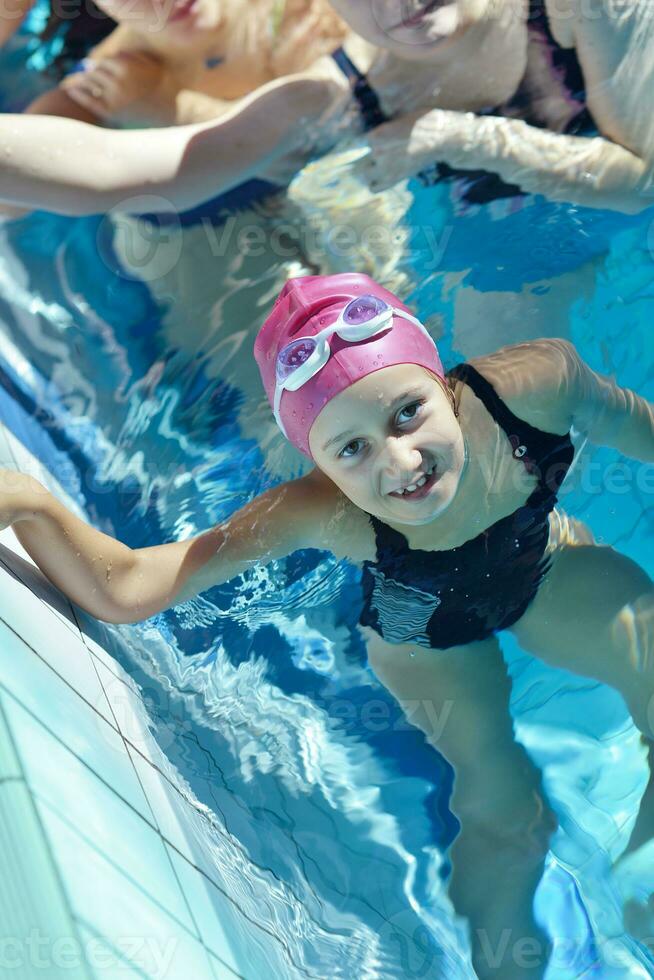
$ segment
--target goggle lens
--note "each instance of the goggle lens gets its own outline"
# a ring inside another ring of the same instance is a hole
[[[305,338],[288,343],[280,352],[277,357],[276,372],[277,380],[280,384],[283,382],[300,367],[306,362],[316,349],[316,343],[310,338]]]
[[[372,295],[363,295],[349,302],[343,313],[343,321],[349,325],[360,325],[370,321],[382,313],[389,309],[388,303]]]

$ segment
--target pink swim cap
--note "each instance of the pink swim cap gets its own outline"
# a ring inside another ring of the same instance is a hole
[[[288,439],[302,452],[311,458],[309,435],[314,422],[326,404],[337,395],[365,376],[388,366],[409,363],[421,366],[444,378],[443,367],[435,344],[422,328],[402,317],[393,316],[392,328],[364,341],[351,343],[334,334],[330,340],[331,355],[323,368],[296,391],[285,390],[281,397],[280,414]],[[255,340],[254,353],[271,407],[275,398],[277,354],[294,338],[315,335],[335,322],[349,302],[363,295],[371,295],[392,307],[410,313],[409,309],[390,292],[364,274],[348,273],[328,276],[311,276],[289,279]]]

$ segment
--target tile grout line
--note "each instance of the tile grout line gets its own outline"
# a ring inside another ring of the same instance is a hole
[[[113,715],[130,765],[136,777],[154,821],[156,830],[162,842],[166,841],[159,824],[155,810],[128,749],[128,742],[123,734],[104,686],[102,678],[90,650],[89,650],[96,675],[108,702]],[[169,854],[164,845],[168,862],[191,919],[196,932],[196,938],[202,943],[202,937],[185,891],[182,886]]]
[[[34,793],[26,774],[22,758],[11,727],[5,714],[2,704],[0,702],[0,713],[3,717],[6,729],[22,774],[22,781],[27,789],[27,793],[34,818],[39,829],[53,873],[61,892],[65,905],[65,910],[70,921],[75,927],[75,921],[73,913],[71,900],[58,862],[54,853],[49,835],[43,823],[35,798]],[[91,975],[85,965],[83,971],[86,976],[91,980]],[[77,934],[77,939],[81,946],[81,938]],[[78,932],[77,927],[74,932]]]
[[[118,731],[112,723],[67,680],[29,643],[27,639],[20,634],[1,614],[0,616],[0,622],[34,655],[63,683],[92,710],[110,726],[113,730]],[[106,700],[106,694],[103,687],[102,692]],[[89,653],[88,648],[85,647],[86,654]],[[115,717],[112,711],[112,717]]]
[[[157,774],[161,780],[168,784],[179,796],[182,801],[188,806],[188,802],[154,762],[137,749],[124,735],[121,730],[120,734],[125,746],[125,750],[156,824],[156,829],[163,843],[169,846],[198,873],[203,875],[214,886],[218,892],[235,904],[223,890],[207,875],[193,863],[189,861],[174,843],[168,839],[159,827],[155,809],[143,784],[136,766],[129,751],[129,747],[136,751]],[[185,903],[197,933],[197,938],[204,948],[219,960],[221,964],[240,980],[247,980],[240,974],[235,973],[217,952],[208,947],[203,939],[190,903],[185,890],[166,847],[168,861]],[[89,651],[94,662],[94,667],[100,683],[104,691],[104,685],[91,650]],[[113,709],[109,701],[112,714]]]

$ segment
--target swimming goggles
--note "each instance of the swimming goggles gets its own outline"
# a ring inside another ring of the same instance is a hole
[[[344,341],[355,343],[370,339],[392,328],[394,315],[413,322],[434,343],[427,330],[419,320],[407,312],[392,307],[380,298],[370,295],[361,295],[347,304],[334,323],[314,335],[295,338],[278,351],[276,365],[276,383],[273,410],[277,423],[285,436],[286,432],[280,416],[281,399],[284,391],[296,391],[322,370],[331,356],[330,338],[335,334]]]

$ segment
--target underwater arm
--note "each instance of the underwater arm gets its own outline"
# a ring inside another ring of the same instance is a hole
[[[516,413],[533,425],[546,431],[563,433],[573,427],[588,437],[590,442],[616,449],[627,457],[647,462],[654,462],[654,404],[627,388],[620,387],[610,378],[596,372],[583,360],[572,343],[565,338],[542,338],[501,348],[496,352],[470,360],[495,387]]]
[[[27,475],[0,469],[0,525],[11,525],[19,541],[51,582],[78,605],[100,620],[116,623],[137,622],[238,575],[254,564],[263,564],[303,547],[327,547],[321,537],[320,503],[304,479],[283,484],[256,498],[225,522],[196,537],[187,540],[138,549],[131,548],[76,517],[41,484]]]
[[[591,442],[616,449],[626,457],[654,464],[654,404],[627,388],[620,387],[610,378],[597,373],[588,366],[571,346],[574,369],[573,382],[570,387],[572,398],[572,421],[578,430],[587,434]]]
[[[544,195],[552,199],[594,207],[608,208],[628,213],[637,213],[654,203],[651,169],[644,160],[624,147],[601,136],[592,138],[559,134],[533,127],[521,120],[436,109],[385,124],[369,136],[371,153],[361,164],[374,190],[383,188],[414,175],[434,163],[441,162],[455,168],[488,170],[497,174],[506,182],[516,184],[524,191]]]
[[[142,195],[158,195],[158,210],[186,210],[255,176],[264,175],[267,167],[299,147],[310,123],[316,123],[319,116],[333,105],[338,86],[327,76],[300,75],[270,82],[215,122],[159,129],[119,131],[99,128],[71,120],[42,116],[0,115],[0,199],[12,203],[69,215],[97,214],[113,208],[135,212],[153,208],[135,199]]]

